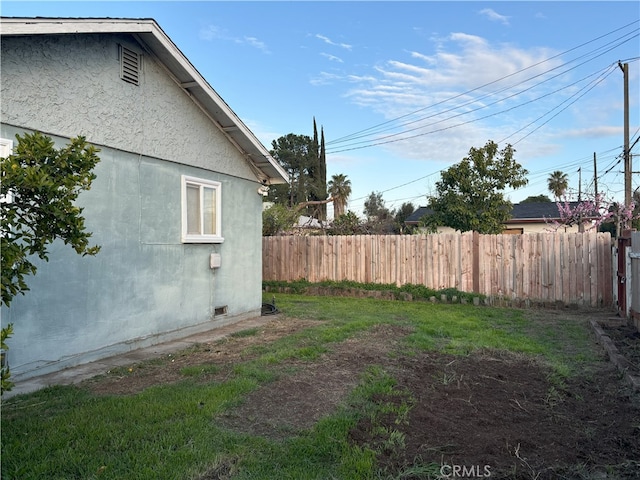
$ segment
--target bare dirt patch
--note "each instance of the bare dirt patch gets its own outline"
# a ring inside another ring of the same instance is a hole
[[[628,361],[629,373],[640,378],[640,333],[634,326],[628,325],[617,325],[615,326],[603,324],[601,327],[605,334],[610,338],[620,354]]]
[[[276,440],[280,440],[309,428],[321,418],[333,412],[360,381],[360,375],[366,367],[384,360],[400,338],[408,333],[406,329],[398,326],[380,325],[370,331],[335,345],[330,352],[314,363],[296,363],[297,370],[294,374],[285,376],[260,388],[249,395],[240,407],[221,416],[220,421],[227,427]]]
[[[251,347],[267,344],[303,329],[321,323],[317,321],[294,319],[283,319],[277,315],[270,321],[259,328],[238,332],[234,335],[230,335],[214,343],[201,343],[192,348],[159,358],[154,361],[147,361],[127,367],[118,368],[84,382],[85,386],[97,395],[126,395],[138,393],[151,386],[176,382],[185,379],[182,369],[197,366],[218,366],[219,371],[210,375],[208,380],[219,380],[229,374],[229,369],[239,363],[256,357],[257,353],[252,352]]]
[[[402,359],[396,373],[399,388],[406,390],[414,401],[406,423],[394,424],[395,418],[380,419],[380,423],[396,429],[404,435],[403,448],[387,448],[380,457],[382,468],[391,474],[405,471],[417,463],[456,466],[463,466],[480,477],[491,471],[491,478],[535,479],[578,478],[637,478],[640,443],[640,412],[621,383],[614,367],[607,364],[592,378],[579,378],[562,388],[553,386],[545,368],[526,358],[505,354],[476,354],[464,357],[435,354],[424,354],[417,357]],[[365,445],[375,445],[375,425],[365,419],[352,432],[353,441]],[[614,476],[595,477],[608,472],[607,465],[617,469]],[[575,469],[582,464],[583,472]]]
[[[434,478],[421,474],[409,475],[410,467],[418,465],[459,465],[481,476],[490,471],[492,478],[527,479],[636,479],[640,470],[640,409],[637,395],[627,388],[616,368],[607,361],[597,362],[589,370],[565,383],[552,381],[548,368],[527,356],[496,352],[480,352],[464,357],[431,352],[408,356],[397,353],[400,339],[409,333],[404,327],[385,325],[330,346],[329,351],[313,361],[286,361],[278,366],[278,379],[261,386],[246,397],[242,404],[220,416],[218,420],[227,428],[267,438],[275,442],[299,434],[341,405],[360,380],[360,375],[369,365],[379,365],[395,378],[402,395],[376,399],[380,402],[403,402],[411,408],[405,419],[392,415],[363,419],[350,433],[351,442],[377,451],[383,478]],[[201,381],[219,381],[229,375],[233,366],[257,356],[256,348],[319,322],[276,317],[254,332],[234,336],[151,362],[124,368],[87,382],[87,387],[97,394],[134,394],[150,386],[184,379],[184,368],[212,365],[220,367]],[[397,432],[395,443],[380,435],[381,428]]]

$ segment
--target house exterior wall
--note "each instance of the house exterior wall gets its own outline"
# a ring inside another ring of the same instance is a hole
[[[72,137],[81,134],[101,149],[93,187],[79,197],[88,230],[93,232],[92,243],[103,247],[96,257],[81,257],[60,241],[51,246],[48,263],[37,261],[38,273],[26,280],[31,290],[14,298],[9,308],[2,308],[2,324],[14,323],[15,333],[10,342],[9,360],[15,380],[41,374],[185,335],[260,314],[261,300],[261,198],[256,192],[258,184],[244,157],[151,58],[144,56],[144,70],[140,87],[128,84],[119,79],[118,42],[137,48],[130,37],[116,38],[101,35],[2,39],[2,113],[1,138],[14,139],[15,133],[38,130],[52,137],[60,148]],[[185,244],[181,242],[181,174],[222,182],[222,244]],[[209,264],[210,253],[221,255],[221,267],[212,269]],[[226,313],[213,315],[220,306]]]
[[[505,227],[509,229],[522,229],[524,234],[539,233],[545,233],[553,231],[553,227],[546,223],[537,223],[525,222],[519,223],[515,222],[511,223],[510,221]],[[563,226],[558,229],[558,233],[578,233],[579,229],[577,225],[571,226]],[[591,224],[585,224],[585,231],[591,228]]]

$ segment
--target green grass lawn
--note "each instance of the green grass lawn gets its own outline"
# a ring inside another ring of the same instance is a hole
[[[199,381],[201,376],[217,372],[217,367],[212,365],[185,368],[182,372],[184,379],[176,383],[151,387],[136,395],[122,396],[97,396],[78,386],[51,387],[28,395],[21,395],[2,402],[2,479],[199,479],[207,472],[233,473],[239,479],[347,479],[378,478],[374,450],[355,446],[348,441],[348,432],[362,416],[375,415],[380,406],[371,401],[377,394],[394,392],[394,379],[374,366],[367,371],[342,407],[301,435],[290,437],[281,442],[270,442],[261,437],[225,430],[216,421],[216,416],[240,404],[248,393],[277,377],[277,367],[291,360],[315,362],[335,344],[380,324],[401,324],[411,331],[401,344],[399,355],[413,355],[426,349],[464,355],[479,349],[506,350],[539,357],[550,364],[559,381],[598,359],[586,321],[570,321],[559,316],[534,315],[524,310],[429,303],[276,294],[275,299],[282,316],[312,320],[311,326],[291,335],[254,349],[252,359],[238,363],[225,381],[206,383]],[[237,338],[256,335],[258,331],[254,329],[236,333]]]

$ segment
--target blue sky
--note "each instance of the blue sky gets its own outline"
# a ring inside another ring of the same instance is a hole
[[[505,193],[515,203],[531,195],[548,194],[546,179],[554,169],[569,174],[571,193],[577,194],[580,176],[582,193],[594,193],[594,152],[597,159],[598,189],[612,199],[624,199],[623,161],[623,77],[618,60],[630,64],[630,126],[631,144],[640,136],[640,39],[640,3],[634,1],[616,2],[416,2],[228,2],[116,1],[36,2],[3,0],[0,7],[3,16],[102,17],[152,18],[269,150],[274,139],[289,133],[312,135],[313,116],[325,132],[328,177],[341,172],[351,180],[353,193],[348,208],[361,215],[364,201],[371,192],[381,192],[388,208],[398,208],[404,201],[423,206],[442,170],[463,159],[471,147],[480,147],[493,139],[501,148],[510,142],[516,150],[515,159],[529,171],[529,186]],[[632,189],[640,188],[640,174],[633,174]],[[640,147],[637,143],[631,152],[638,155]],[[639,159],[633,170],[640,171]]]

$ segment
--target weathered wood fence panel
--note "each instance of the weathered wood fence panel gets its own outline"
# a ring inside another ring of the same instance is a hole
[[[263,237],[263,279],[286,281],[305,279],[311,282],[349,280],[361,283],[398,284],[421,284],[433,289],[455,288],[461,291],[478,293],[493,297],[597,306],[609,306],[613,304],[611,239],[609,233],[546,233],[519,235],[479,235],[474,233],[421,235],[299,236]]]
[[[631,235],[631,245],[628,254],[628,260],[627,265],[628,271],[626,275],[626,281],[630,284],[628,288],[628,295],[631,297],[629,301],[629,317],[637,329],[640,330],[640,232],[633,232]]]

